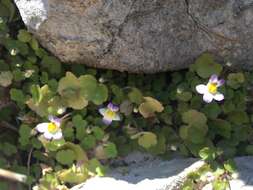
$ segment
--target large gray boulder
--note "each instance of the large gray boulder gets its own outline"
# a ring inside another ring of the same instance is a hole
[[[221,0],[217,1],[211,0],[15,0],[16,4],[20,11],[22,17],[29,30],[34,33],[44,47],[45,47],[60,59],[61,61],[71,63],[82,63],[90,66],[117,70],[122,71],[151,73],[168,70],[173,70],[187,67],[198,56],[202,53],[208,51],[217,55],[217,57],[222,57],[237,67],[250,69],[253,65],[253,0]]]

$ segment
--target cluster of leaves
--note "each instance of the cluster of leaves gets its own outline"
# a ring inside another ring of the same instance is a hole
[[[253,73],[232,71],[216,63],[213,57],[207,53],[198,58],[190,69],[178,72],[162,73],[158,75],[138,75],[109,71],[90,69],[82,65],[66,65],[40,47],[36,39],[28,32],[23,27],[12,3],[8,0],[0,0],[0,141],[0,168],[8,169],[29,175],[29,184],[37,184],[39,189],[66,189],[74,184],[82,182],[94,175],[104,175],[106,167],[99,162],[107,163],[110,159],[125,155],[134,150],[147,151],[153,154],[168,157],[176,151],[183,155],[200,157],[206,160],[224,160],[232,158],[236,155],[246,155],[253,154],[253,140],[252,119],[246,103],[248,93],[247,88],[253,78]],[[226,79],[226,84],[221,89],[226,98],[223,102],[206,104],[195,90],[196,85],[206,83],[211,74],[216,74]],[[38,136],[35,126],[39,123],[46,121],[49,115],[65,118],[61,126],[64,138],[57,140],[47,140],[42,136]],[[104,124],[98,111],[100,107],[105,107],[109,101],[118,106],[119,104],[121,121],[115,121],[109,126]],[[4,189],[7,185],[0,181],[0,189]]]
[[[188,174],[186,181],[184,183],[181,188],[183,190],[200,190],[204,189],[223,190],[230,189],[230,186],[229,181],[234,178],[236,178],[236,169],[235,164],[232,160],[228,160],[221,164],[216,163],[218,162],[213,162],[210,164],[206,164],[197,170]]]

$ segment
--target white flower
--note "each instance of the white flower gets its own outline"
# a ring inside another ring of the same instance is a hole
[[[52,116],[48,116],[50,117],[48,118],[50,122],[45,123],[41,123],[36,126],[36,130],[41,133],[43,133],[43,135],[46,139],[50,140],[53,139],[57,140],[62,138],[62,131],[60,127],[61,123],[61,119]]]
[[[114,105],[111,103],[110,102],[107,106],[107,108],[103,108],[99,109],[99,113],[103,116],[103,121],[106,125],[110,125],[111,124],[113,120],[118,121],[120,120],[120,117],[118,113],[117,112],[119,111],[119,107],[115,105]]]
[[[218,81],[218,76],[214,74],[214,75],[211,76],[207,85],[201,84],[196,86],[196,90],[199,94],[203,94],[203,99],[206,103],[210,103],[214,98],[217,101],[222,101],[224,99],[224,95],[219,92],[218,91],[218,87],[222,86],[225,82],[223,79],[219,80]]]

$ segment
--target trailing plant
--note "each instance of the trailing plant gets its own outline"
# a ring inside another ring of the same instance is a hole
[[[53,189],[67,189],[75,184],[80,183],[95,175],[103,176],[110,160],[127,154],[135,150],[143,151],[169,158],[175,151],[185,156],[192,156],[199,157],[210,162],[223,164],[223,171],[230,171],[230,159],[237,155],[253,155],[253,143],[252,116],[247,103],[251,94],[248,89],[252,85],[253,73],[246,71],[238,71],[218,64],[210,53],[202,54],[188,70],[163,73],[155,75],[138,75],[88,68],[83,65],[76,65],[64,64],[41,47],[34,36],[25,29],[12,2],[8,0],[0,0],[0,141],[0,168],[15,171],[29,176],[28,185],[37,186],[40,190]],[[7,183],[0,181],[0,189],[7,189]],[[186,184],[194,185],[190,177]]]

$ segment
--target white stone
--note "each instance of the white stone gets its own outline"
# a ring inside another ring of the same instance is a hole
[[[106,177],[98,177],[92,178],[88,180],[84,183],[74,187],[71,190],[140,190],[179,190],[179,186],[185,178],[186,175],[202,166],[203,162],[196,159],[190,158],[181,158],[177,157],[169,161],[164,161],[158,158],[156,158],[147,154],[142,154],[137,152],[130,155],[124,159],[125,163],[130,165],[126,168],[122,167],[118,167],[114,168],[108,173]],[[230,182],[231,190],[253,190],[253,157],[240,157],[235,159],[238,167],[238,178],[233,180]],[[212,189],[210,184],[205,187],[206,190]]]
[[[36,31],[34,30],[38,30],[39,26],[47,19],[48,14],[48,1],[46,0],[14,0],[19,9],[21,16],[24,22],[29,28],[30,29]]]

